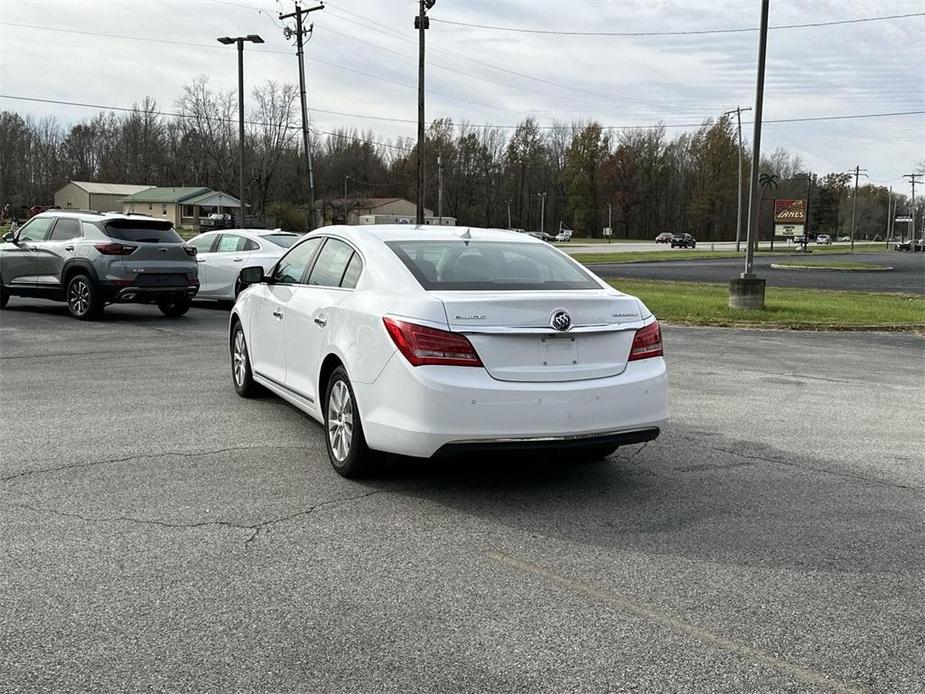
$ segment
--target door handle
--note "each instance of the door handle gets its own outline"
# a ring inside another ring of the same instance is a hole
[[[38,248],[30,246],[27,246],[28,250],[31,252],[38,252],[39,250]]]
[[[323,317],[323,316],[319,316],[314,318],[314,320],[315,324],[321,327],[322,327],[326,326],[327,322],[326,318]]]
[[[64,249],[66,251],[74,251],[74,246],[65,246]]]
[[[243,262],[244,259],[241,257],[236,257],[231,259],[234,262]]]
[[[197,258],[197,261],[200,263],[205,263],[206,261],[206,259],[204,258]]]
[[[281,320],[283,317],[283,313],[277,310],[273,310],[273,315],[277,320]]]

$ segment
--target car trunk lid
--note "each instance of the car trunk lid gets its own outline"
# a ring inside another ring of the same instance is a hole
[[[618,375],[625,369],[636,329],[642,324],[641,304],[633,297],[615,294],[605,290],[581,290],[577,291],[537,291],[515,292],[452,291],[432,292],[444,305],[450,330],[465,334],[473,345],[490,375],[498,380],[544,382],[580,380]],[[569,326],[564,330],[553,328],[553,318],[563,312],[568,315]]]

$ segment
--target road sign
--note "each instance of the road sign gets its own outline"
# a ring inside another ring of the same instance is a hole
[[[912,217],[910,216],[900,216],[895,218],[895,222],[907,223],[911,223],[912,221]]]
[[[603,236],[608,237],[612,236],[612,231],[611,227],[604,227],[602,231],[603,231]]]
[[[805,224],[806,199],[774,199],[774,220],[775,224],[793,225],[801,225]]]
[[[802,237],[804,234],[804,224],[775,224],[775,236],[784,237]]]

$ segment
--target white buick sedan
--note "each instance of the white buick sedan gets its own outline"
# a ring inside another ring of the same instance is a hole
[[[234,300],[238,286],[237,281],[242,267],[259,264],[269,271],[286,251],[301,237],[297,234],[280,230],[254,229],[228,229],[202,233],[190,240],[187,244],[197,248],[196,258],[199,264],[199,274],[200,288],[195,299]]]
[[[249,397],[267,389],[323,423],[329,457],[336,471],[347,478],[363,474],[382,452],[422,457],[487,449],[566,449],[580,456],[604,457],[621,445],[656,439],[667,418],[667,380],[659,323],[641,301],[612,288],[568,256],[531,236],[500,230],[372,225],[355,227],[335,226],[313,232],[291,248],[267,275],[261,266],[244,268],[240,279],[245,286],[232,311],[229,328],[233,384],[239,395]]]

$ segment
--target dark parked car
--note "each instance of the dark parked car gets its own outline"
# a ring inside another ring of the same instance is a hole
[[[671,248],[679,247],[680,248],[696,248],[696,240],[692,235],[685,233],[681,234],[673,234],[670,241]]]
[[[668,243],[672,240],[673,234],[669,232],[664,232],[657,235],[655,239],[655,243]]]
[[[166,316],[174,317],[186,314],[199,287],[196,248],[184,244],[169,221],[144,216],[80,211],[51,210],[35,216],[15,232],[7,233],[0,244],[0,309],[6,305],[10,296],[34,297],[66,302],[72,316],[84,320],[98,317],[107,303],[155,303]]]

